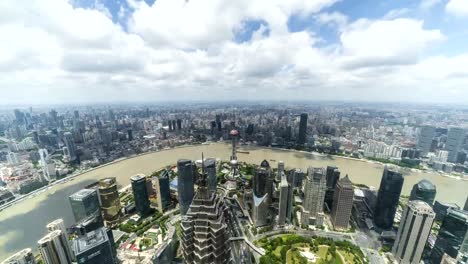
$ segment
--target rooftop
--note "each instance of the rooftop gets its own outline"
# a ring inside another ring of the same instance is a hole
[[[73,193],[75,194],[70,195],[70,198],[74,200],[81,200],[96,192],[95,190],[91,189],[82,189],[77,192]]]
[[[85,235],[78,238],[73,241],[73,249],[76,254],[86,251],[98,245],[107,241],[107,235],[105,231],[105,228],[101,228],[90,232]]]

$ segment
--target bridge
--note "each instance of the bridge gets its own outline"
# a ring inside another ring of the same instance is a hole
[[[247,245],[257,253],[262,256],[266,255],[265,254],[265,250],[256,246],[250,241],[245,237],[232,237],[228,240],[233,241],[245,241]]]

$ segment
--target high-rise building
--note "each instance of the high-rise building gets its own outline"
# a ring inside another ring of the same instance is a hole
[[[181,119],[177,119],[177,130],[181,130],[182,128],[182,120]]]
[[[308,170],[308,174],[305,183],[303,193],[304,191],[304,200],[303,204],[304,210],[301,217],[301,222],[303,225],[307,225],[311,224],[319,226],[323,225],[323,210],[324,200],[326,188],[326,176],[323,168],[314,168],[310,167]]]
[[[306,143],[307,131],[307,126],[308,114],[306,113],[302,113],[300,116],[299,132],[298,139],[298,143],[300,144],[304,144]]]
[[[13,152],[9,152],[7,155],[7,160],[9,164],[10,165],[14,165],[12,166],[19,164],[20,160],[17,154],[18,153]]]
[[[464,210],[467,211],[468,211],[468,196],[467,198],[464,206]]]
[[[403,185],[404,179],[401,173],[389,169],[385,167],[379,188],[376,206],[374,210],[374,223],[379,227],[383,229],[390,229],[393,225],[395,215],[398,205],[399,199]]]
[[[101,208],[103,212],[105,222],[107,226],[111,226],[115,224],[119,221],[121,214],[121,207],[119,195],[117,186],[116,177],[109,177],[111,178],[106,178],[99,181],[99,193],[101,204]]]
[[[92,231],[77,238],[73,240],[73,250],[75,253],[76,260],[78,264],[112,264],[116,263],[115,258],[115,244],[113,243],[113,239],[109,238],[106,229],[103,227],[96,230]]]
[[[208,183],[208,187],[210,191],[216,191],[217,189],[217,179],[216,164],[216,160],[214,159],[206,159],[205,162],[205,169],[207,174],[208,180],[207,178]]]
[[[278,167],[276,176],[275,180],[278,182],[280,182],[282,180],[282,176],[284,173],[284,162],[282,161],[278,161]]]
[[[334,193],[335,188],[338,180],[340,176],[340,172],[337,167],[333,166],[327,166],[326,173],[326,181],[327,189],[325,195],[325,202],[328,208],[332,209]]]
[[[273,191],[273,180],[271,174],[271,169],[269,164],[265,159],[261,164],[256,170],[254,177],[253,184],[254,194],[258,197],[262,197],[266,194],[268,194],[268,199],[269,201],[272,197]]]
[[[147,187],[147,183],[146,176],[143,174],[138,174],[131,177],[131,184],[134,198],[135,202],[135,206],[137,211],[140,216],[145,216],[149,215],[151,211],[149,197]]]
[[[348,229],[349,222],[353,206],[354,190],[352,183],[346,174],[346,176],[338,181],[335,188],[334,193],[333,204],[331,214],[331,220],[333,225],[335,229]]]
[[[288,192],[288,204],[286,214],[286,219],[288,223],[292,223],[292,217],[294,206],[294,181],[295,183],[296,170],[291,170],[287,175],[287,181],[289,185]]]
[[[170,170],[164,170],[161,174],[156,180],[155,178],[155,186],[158,204],[158,209],[161,213],[171,207],[171,203],[170,184]]]
[[[181,246],[184,261],[188,264],[215,263],[223,264],[224,263],[230,263],[230,250],[229,233],[226,222],[227,208],[224,202],[224,197],[218,196],[216,192],[209,191],[206,181],[206,173],[203,171],[198,184],[198,190],[186,214],[182,216],[181,225],[182,234],[181,237]]]
[[[436,194],[436,186],[429,181],[425,179],[423,179],[413,186],[410,196],[409,200],[411,201],[415,200],[419,200],[423,201],[432,206],[434,202]]]
[[[180,211],[181,215],[185,215],[188,210],[194,196],[194,175],[193,166],[191,161],[186,159],[180,159],[177,164],[178,172],[178,186],[177,184],[178,191],[178,195]]]
[[[36,264],[34,256],[32,252],[31,248],[26,248],[16,253],[8,258],[2,262],[0,263],[3,264]]]
[[[437,239],[431,252],[430,258],[431,264],[440,263],[444,253],[455,259],[459,253],[465,254],[468,253],[468,212],[462,210],[454,209],[448,209],[447,214],[444,219],[441,225],[438,235]]]
[[[430,205],[423,201],[419,200],[415,200],[409,202],[404,209],[402,215],[395,242],[393,247],[392,252],[399,263],[404,264],[420,263],[421,257],[429,235],[431,231],[432,226],[435,216],[435,214]]]
[[[280,191],[279,206],[278,225],[283,225],[286,223],[287,217],[288,208],[290,205],[288,198],[289,200],[289,190],[290,186],[284,174],[282,174],[281,179],[279,186]]]
[[[464,129],[456,127],[453,127],[449,129],[446,143],[445,148],[448,152],[448,162],[453,162],[454,164],[457,160],[457,156],[460,150],[463,143],[465,137],[465,133]]]
[[[64,136],[64,143],[68,150],[69,158],[71,161],[75,160],[77,157],[77,151],[73,135],[71,132],[65,132],[63,136]]]
[[[435,128],[431,126],[425,126],[421,127],[418,139],[417,145],[417,149],[421,150],[422,155],[427,155],[428,152],[430,152],[432,141],[435,135]]]
[[[252,220],[254,224],[255,228],[256,227],[264,226],[268,224],[268,219],[269,201],[268,194],[264,194],[263,196],[258,196],[253,193],[252,196],[253,196],[252,215]]]
[[[61,232],[62,240],[68,242],[68,238],[67,233],[63,219],[57,219],[47,224],[47,226],[46,227],[49,232],[54,232],[52,231],[60,230]],[[64,248],[67,253],[67,255],[72,256],[73,256],[73,252],[72,251],[69,243],[65,243],[67,244],[64,244]]]
[[[40,253],[45,264],[72,264],[72,256],[68,252],[67,247],[68,249],[68,241],[64,237],[61,230],[56,230],[49,233],[38,241],[39,249]]]
[[[104,224],[100,210],[99,199],[97,191],[93,189],[83,189],[69,196],[69,200],[76,223],[84,225],[85,229],[89,231],[103,226]]]

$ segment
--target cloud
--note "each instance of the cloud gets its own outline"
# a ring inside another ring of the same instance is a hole
[[[430,9],[435,6],[443,2],[443,0],[421,0],[420,4],[420,8],[424,10],[426,10]]]
[[[446,12],[452,15],[459,17],[467,17],[468,15],[468,1],[464,0],[449,0],[445,7]]]
[[[24,1],[0,0],[0,79],[1,103],[41,102],[45,103],[118,101],[185,100],[203,99],[208,100],[231,100],[236,99],[345,100],[462,101],[468,96],[465,66],[468,62],[468,54],[457,54],[452,56],[432,55],[427,51],[447,39],[439,29],[429,28],[421,19],[399,18],[403,12],[394,12],[380,19],[358,19],[352,22],[346,14],[327,9],[337,1],[331,0],[308,1],[250,0],[229,1],[225,0],[186,1],[178,0],[158,0],[152,6],[140,1],[128,0],[128,6],[118,12],[124,21],[114,22],[103,8],[80,8],[65,0],[40,0]],[[321,25],[333,25],[339,27],[337,42],[324,47],[320,34],[309,29],[297,32],[288,32],[288,19],[294,16],[313,19]],[[235,33],[249,31],[251,36],[247,41],[235,41]],[[248,28],[248,21],[262,21],[258,27]]]

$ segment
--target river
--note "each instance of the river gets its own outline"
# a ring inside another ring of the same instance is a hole
[[[130,176],[139,173],[148,174],[169,164],[175,164],[178,159],[185,158],[194,160],[201,159],[202,151],[205,157],[213,157],[228,160],[231,153],[230,145],[219,143],[208,145],[200,145],[189,147],[183,147],[151,153],[123,160],[79,175],[72,181],[56,185],[33,197],[28,198],[9,207],[0,212],[0,260],[4,259],[13,253],[26,247],[36,248],[36,243],[46,232],[46,224],[55,219],[62,218],[67,226],[74,224],[70,206],[68,200],[68,196],[86,185],[104,177],[116,177],[120,186],[127,186],[130,182]],[[383,169],[381,164],[338,157],[331,157],[302,152],[254,147],[241,147],[241,150],[249,151],[249,154],[238,153],[238,160],[258,164],[265,159],[269,161],[271,166],[276,166],[276,161],[284,160],[286,168],[298,168],[305,169],[309,166],[322,167],[329,165],[334,165],[339,167],[342,177],[347,173],[353,182],[378,187],[380,182]],[[433,182],[437,187],[437,195],[436,200],[447,202],[454,202],[460,205],[464,204],[467,195],[468,181],[457,180],[452,178],[444,177],[436,173],[426,172],[416,172],[404,168],[405,181],[402,194],[408,195],[412,186],[420,180],[425,178]]]

